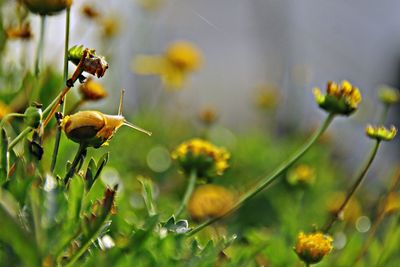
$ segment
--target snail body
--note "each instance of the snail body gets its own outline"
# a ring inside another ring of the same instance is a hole
[[[127,121],[122,114],[122,94],[121,97],[121,101],[118,115],[110,115],[97,111],[90,110],[84,111],[80,111],[74,114],[65,116],[60,122],[61,129],[64,131],[68,138],[77,143],[90,147],[99,148],[100,146],[107,145],[108,142],[119,128],[124,125],[142,132],[151,135],[151,132],[145,130]]]

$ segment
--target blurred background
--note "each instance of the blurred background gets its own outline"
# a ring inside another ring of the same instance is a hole
[[[399,86],[400,41],[398,12],[400,3],[394,0],[381,2],[357,0],[320,1],[316,0],[250,0],[246,1],[232,0],[211,1],[177,0],[137,0],[93,1],[75,0],[72,10],[70,45],[83,44],[88,47],[95,47],[99,53],[107,55],[110,67],[107,79],[101,80],[110,94],[112,100],[94,104],[95,108],[106,105],[109,111],[115,110],[121,88],[127,88],[126,113],[135,113],[145,106],[152,108],[163,103],[160,99],[173,98],[175,102],[168,102],[172,110],[178,105],[179,114],[193,116],[206,106],[212,106],[217,110],[220,124],[233,131],[247,131],[257,127],[263,122],[254,106],[257,88],[274,88],[279,98],[279,104],[274,112],[267,115],[278,121],[282,134],[295,129],[305,131],[316,127],[325,114],[314,105],[312,87],[324,87],[327,80],[341,81],[345,78],[361,89],[364,100],[359,111],[349,120],[337,119],[330,131],[337,149],[343,151],[343,160],[348,167],[357,166],[368,151],[369,140],[363,134],[365,124],[376,121],[380,110],[376,97],[377,88],[383,84]],[[182,89],[165,96],[165,91],[158,77],[136,75],[132,70],[133,59],[139,54],[161,54],[172,41],[185,40],[194,43],[203,55],[203,63],[200,69],[189,76]],[[45,61],[61,71],[64,36],[64,16],[57,15],[48,18],[45,40]],[[26,42],[15,41],[7,43],[7,50],[16,53],[5,53],[8,57],[5,62],[19,64],[20,55],[34,54],[39,34],[39,17],[32,15],[31,20],[34,41]],[[385,172],[388,166],[396,164],[399,156],[397,146],[385,146],[381,153],[379,169],[372,172]],[[83,11],[84,6],[90,6],[102,16],[102,20],[90,18]],[[398,126],[398,109],[391,111],[389,121]],[[33,65],[33,57],[25,58],[26,64]]]

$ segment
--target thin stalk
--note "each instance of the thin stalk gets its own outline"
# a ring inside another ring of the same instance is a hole
[[[373,223],[369,232],[369,234],[366,241],[365,241],[363,246],[360,250],[356,258],[353,266],[357,266],[367,251],[373,239],[378,228],[385,217],[387,213],[385,209],[388,204],[389,200],[389,196],[394,192],[395,192],[400,183],[400,168],[399,170],[394,177],[394,181],[385,195],[385,197],[383,201],[383,204],[378,211],[378,214],[375,219]]]
[[[390,105],[386,104],[384,104],[383,108],[382,113],[379,120],[379,124],[382,124],[382,126],[385,122],[389,111]]]
[[[329,114],[328,116],[320,127],[310,138],[306,143],[291,156],[285,161],[278,166],[272,173],[261,180],[254,188],[250,190],[242,196],[239,200],[230,210],[220,217],[216,217],[199,225],[192,230],[187,234],[190,236],[198,232],[209,225],[217,221],[230,214],[240,207],[243,204],[252,198],[258,193],[269,186],[282,174],[291,166],[311,148],[311,147],[327,129],[333,120],[336,114]]]
[[[193,169],[190,173],[189,180],[184,196],[180,205],[178,209],[175,214],[176,218],[178,218],[183,211],[185,209],[189,199],[192,194],[193,191],[196,183],[197,175],[196,171],[194,170]]]
[[[71,177],[73,176],[76,170],[76,168],[81,159],[83,154],[86,152],[87,146],[83,144],[80,144],[78,150],[72,163],[70,168],[66,174],[65,178],[64,179],[64,184],[66,185]]]
[[[30,194],[30,198],[34,227],[34,231],[36,242],[40,250],[40,248],[42,248],[44,240],[43,239],[40,216],[40,209],[38,205],[38,197],[36,188],[34,188]]]
[[[38,46],[36,51],[35,64],[34,71],[35,77],[38,77],[40,70],[40,66],[39,68],[40,63],[43,53],[44,42],[45,30],[46,15],[41,15],[40,18],[40,33]]]
[[[10,119],[14,117],[25,117],[25,115],[24,114],[16,113],[10,113],[6,115],[5,115],[3,119],[1,120],[0,125],[0,129],[3,128],[5,123]]]
[[[378,139],[375,143],[373,148],[369,156],[365,165],[362,169],[360,173],[359,173],[355,182],[349,190],[346,195],[346,197],[342,204],[337,211],[333,214],[328,222],[323,229],[323,232],[327,233],[338,219],[339,219],[341,214],[342,214],[350,200],[363,181],[367,172],[373,161],[376,155],[381,142]]]
[[[110,215],[108,213],[108,215],[104,217],[104,218],[98,225],[88,236],[83,243],[77,252],[72,256],[70,260],[65,266],[66,267],[78,266],[74,264],[87,250],[96,238],[97,238],[101,231],[105,221],[109,218]]]
[[[70,23],[70,7],[68,7],[66,11],[65,35],[64,56],[64,68],[63,77],[64,83],[67,81],[68,77],[68,53],[69,45]],[[57,130],[52,158],[50,172],[53,173],[56,165],[58,152],[59,148],[59,145],[61,137],[61,128],[57,126]],[[65,93],[63,102],[60,103],[62,112],[63,115],[65,113],[66,101],[67,97]]]
[[[27,127],[9,144],[8,151],[11,151],[14,146],[20,141],[28,134],[34,129],[30,127]]]

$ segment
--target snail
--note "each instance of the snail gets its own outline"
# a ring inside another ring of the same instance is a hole
[[[144,133],[150,136],[152,133],[133,124],[127,121],[122,114],[123,104],[124,90],[122,90],[119,106],[118,115],[110,115],[97,111],[90,110],[84,111],[80,111],[74,114],[65,116],[64,118],[59,114],[57,115],[61,128],[69,139],[83,146],[98,148],[104,145],[109,141],[120,127],[124,125]]]

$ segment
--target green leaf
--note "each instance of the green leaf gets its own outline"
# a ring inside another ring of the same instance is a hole
[[[24,266],[33,267],[37,267],[41,266],[41,256],[37,246],[34,240],[32,235],[22,229],[17,220],[8,213],[3,205],[0,205],[0,229],[2,229],[0,232],[0,239],[11,246],[20,259],[24,264]]]
[[[109,154],[108,152],[106,153],[101,157],[97,163],[98,168],[97,169],[96,173],[93,179],[96,180],[99,176],[101,173],[103,169],[106,165],[109,159]]]
[[[69,223],[74,224],[78,222],[82,204],[84,189],[84,184],[81,177],[77,175],[75,175],[74,179],[71,179],[69,187],[68,196],[68,213],[67,217]]]
[[[142,176],[140,176],[137,178],[142,185],[142,195],[144,199],[145,203],[149,216],[152,216],[156,214],[156,211],[155,206],[153,200],[153,182],[149,179],[146,178]]]

